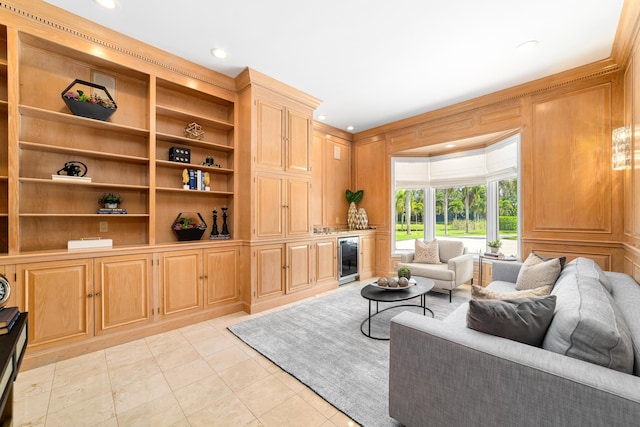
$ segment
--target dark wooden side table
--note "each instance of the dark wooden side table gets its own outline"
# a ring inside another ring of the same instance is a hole
[[[8,334],[0,335],[0,426],[12,425],[13,411],[13,385],[18,373],[27,345],[27,313],[21,313],[18,319]]]
[[[479,254],[478,278],[479,286],[484,287],[482,282],[483,278],[483,260],[487,260],[488,263],[491,263],[495,261],[517,261],[517,258],[512,256],[501,258],[490,256],[486,256],[482,254]]]

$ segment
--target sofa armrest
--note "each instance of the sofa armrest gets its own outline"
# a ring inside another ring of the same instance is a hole
[[[494,261],[492,264],[492,281],[501,281],[513,283],[516,283],[517,281],[518,274],[523,263],[518,262],[508,261]]]
[[[401,254],[401,257],[400,262],[403,263],[409,263],[413,262],[414,256],[414,252],[408,252],[410,253],[405,253]]]
[[[517,342],[485,334],[451,322],[444,322],[404,311],[391,320],[389,384],[389,414],[405,426],[430,425],[468,425],[470,419],[476,425],[569,426],[635,425],[640,417],[640,378]]]
[[[472,254],[465,254],[452,258],[447,262],[449,270],[455,271],[455,285],[458,286],[472,279],[473,277],[474,260]]]

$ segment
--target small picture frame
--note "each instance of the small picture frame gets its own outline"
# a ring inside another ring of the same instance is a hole
[[[117,102],[116,82],[116,78],[112,76],[95,71],[92,71],[92,82],[99,85],[104,86],[115,101]]]

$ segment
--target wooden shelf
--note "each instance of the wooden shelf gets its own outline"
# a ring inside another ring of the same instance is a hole
[[[149,214],[134,214],[130,213],[124,214],[83,214],[79,213],[75,214],[62,213],[58,214],[44,213],[20,213],[19,217],[72,217],[77,218],[88,217],[98,217],[102,218],[106,217],[111,218],[116,218],[123,217],[121,218],[132,217],[149,217]]]
[[[235,193],[226,191],[209,191],[191,190],[187,190],[180,188],[156,187],[156,191],[167,192],[186,193],[196,195],[203,195],[201,196],[210,195],[218,195],[231,196]]]
[[[65,113],[51,111],[35,107],[20,105],[18,110],[22,115],[34,118],[47,120],[74,125],[88,127],[101,130],[124,133],[135,136],[149,136],[149,130],[103,121],[86,118]]]
[[[207,127],[207,126],[226,131],[233,129],[234,125],[228,122],[210,118],[171,107],[160,105],[156,105],[156,115],[165,116],[176,119],[183,120],[188,123],[197,122],[200,126]]]
[[[24,141],[20,141],[20,146],[21,148],[34,150],[42,152],[57,153],[79,155],[83,155],[91,157],[109,159],[138,164],[148,164],[150,158],[131,156],[109,153],[101,151],[88,150],[56,146]]]
[[[18,179],[22,183],[30,183],[50,185],[56,185],[77,186],[101,188],[121,189],[123,190],[127,189],[132,190],[149,190],[149,186],[132,185],[126,184],[105,183],[87,182],[62,181],[56,181],[51,179],[31,178],[22,177]]]
[[[156,164],[159,166],[172,168],[175,169],[200,169],[200,170],[218,174],[231,174],[234,172],[232,169],[224,168],[212,167],[204,165],[191,164],[183,163],[161,160],[156,160]]]
[[[163,133],[158,132],[156,135],[157,140],[172,142],[177,143],[219,151],[226,152],[232,152],[234,149],[234,147],[195,139]]]

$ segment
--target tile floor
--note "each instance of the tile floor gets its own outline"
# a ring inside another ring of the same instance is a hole
[[[254,317],[243,312],[203,322],[20,373],[14,387],[14,426],[80,427],[97,426],[280,426],[353,426],[358,425],[305,386],[235,337],[225,327]]]

